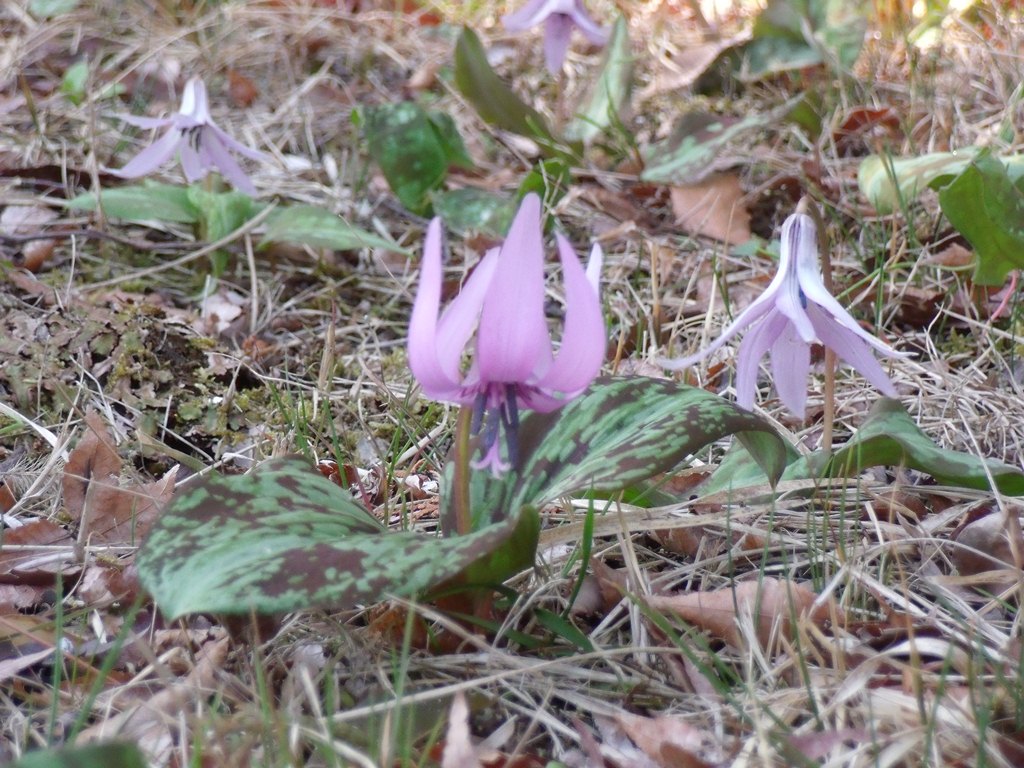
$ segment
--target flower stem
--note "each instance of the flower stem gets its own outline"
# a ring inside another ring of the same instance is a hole
[[[837,360],[835,351],[825,345],[824,360],[823,418],[821,449],[826,453],[831,452],[835,417],[835,375]],[[830,254],[823,221],[819,210],[809,196],[803,196],[797,207],[797,211],[811,216],[815,223],[818,236],[818,245],[824,286],[829,293],[834,295],[834,289]]]
[[[455,453],[455,474],[453,506],[455,510],[456,526],[456,534],[462,536],[470,533],[472,522],[470,500],[470,467],[471,449],[470,442],[474,409],[471,405],[460,409],[455,432],[456,448]]]

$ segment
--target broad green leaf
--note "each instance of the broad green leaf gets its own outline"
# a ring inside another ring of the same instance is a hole
[[[864,423],[851,439],[830,456],[819,450],[805,456],[790,455],[789,463],[781,477],[781,481],[857,475],[867,468],[877,466],[900,466],[916,469],[933,477],[943,484],[959,487],[990,490],[989,472],[1001,494],[1024,495],[1024,470],[997,461],[982,459],[974,455],[940,448],[918,428],[902,405],[896,399],[882,398],[876,402]],[[767,477],[746,452],[740,449],[730,453],[712,476],[695,490],[703,495],[767,484]]]
[[[487,60],[486,53],[478,36],[468,27],[463,27],[455,48],[455,82],[458,89],[470,102],[484,121],[507,131],[538,140],[544,150],[550,153],[558,143],[541,114],[523,102],[494,72]]]
[[[484,233],[496,238],[503,238],[507,232],[516,211],[516,205],[513,199],[496,195],[485,190],[473,188],[463,188],[433,194],[432,200],[435,213],[443,218],[446,229],[463,235],[473,232]]]
[[[201,239],[212,242],[218,240],[235,231],[256,214],[262,206],[247,195],[238,191],[215,192],[208,191],[199,186],[193,185],[187,188],[188,199],[194,209],[200,212],[199,222]]]
[[[859,55],[867,25],[866,13],[861,3],[844,0],[770,0],[754,22],[751,41],[745,46],[740,78],[746,81],[752,81],[787,71],[823,64],[846,71],[850,70]]]
[[[836,453],[825,469],[825,473],[831,475],[854,475],[871,466],[903,466],[919,470],[930,475],[942,484],[991,491],[990,474],[998,490],[1003,494],[1016,496],[1024,495],[1024,470],[993,460],[983,459],[973,455],[940,448],[924,433],[920,430],[898,400],[882,397],[872,408],[867,419],[851,440]]]
[[[133,221],[161,221],[194,224],[200,220],[200,212],[190,200],[188,188],[151,182],[142,184],[108,189],[101,192],[100,200],[104,211],[107,216]],[[97,209],[96,195],[89,193],[74,198],[67,203],[68,208],[90,211]]]
[[[1013,183],[1003,163],[983,151],[951,182],[939,191],[939,199],[942,210],[953,226],[971,243],[976,255],[973,280],[980,285],[1001,285],[1006,281],[1008,273],[1015,269],[1024,268],[1024,193]]]
[[[934,183],[941,183],[943,179],[950,179],[962,171],[970,162],[977,150],[971,147],[959,151],[931,153],[913,158],[894,158],[871,154],[861,162],[858,172],[858,183],[862,193],[880,214],[887,214],[899,209],[901,205],[913,202],[922,191]]]
[[[436,111],[428,111],[427,116],[444,151],[449,165],[465,169],[474,169],[474,164],[467,150],[453,118],[447,113]]]
[[[733,434],[752,451],[762,469],[774,480],[781,476],[786,460],[787,445],[763,419],[707,391],[659,379],[639,378],[609,378],[596,381],[585,393],[562,408],[549,414],[532,413],[523,419],[520,431],[520,457],[513,470],[497,478],[486,472],[475,472],[470,479],[469,517],[472,530],[480,530],[524,507],[538,508],[546,501],[578,491],[617,491],[675,467],[681,460],[715,441]],[[455,531],[466,510],[459,509],[454,462],[449,462],[442,479],[441,523],[443,532]]]
[[[260,249],[274,242],[284,242],[340,250],[353,250],[365,248],[382,248],[399,253],[407,253],[407,250],[390,240],[348,224],[345,220],[325,209],[309,205],[296,205],[278,208],[267,217],[265,231],[259,245]]]
[[[381,168],[391,188],[404,206],[414,213],[426,213],[429,206],[428,194],[433,190],[440,188],[446,178],[451,161],[448,142],[452,136],[442,138],[435,124],[423,108],[411,101],[365,108],[363,116],[365,133],[370,155]]]
[[[632,84],[633,58],[628,31],[628,24],[623,16],[619,15],[614,25],[599,68],[600,72],[593,85],[586,101],[577,111],[577,117],[568,125],[565,136],[569,139],[589,144],[613,123],[613,119],[621,113],[628,103]]]
[[[121,742],[110,742],[78,746],[69,746],[29,752],[9,768],[144,768],[148,764],[136,744]]]
[[[641,175],[642,180],[673,184],[684,184],[696,182],[703,175],[716,169],[715,163],[724,148],[756,131],[762,130],[784,118],[801,97],[799,96],[766,113],[752,113],[742,118],[726,118],[699,112],[691,112],[683,115],[669,138],[648,148],[645,153],[645,169]]]
[[[302,457],[292,456],[266,461],[248,475],[225,477],[212,475],[177,493],[149,534],[137,560],[141,583],[169,619],[189,613],[247,614],[284,612],[311,606],[350,607],[358,603],[379,601],[389,595],[410,597],[420,594],[463,571],[469,564],[497,550],[500,558],[532,563],[533,551],[512,547],[501,553],[503,543],[518,536],[536,542],[537,516],[511,519],[469,536],[445,539],[413,532],[390,532],[353,500],[350,494],[318,473]]]

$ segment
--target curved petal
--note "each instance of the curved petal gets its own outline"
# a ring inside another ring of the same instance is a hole
[[[248,195],[255,197],[257,193],[255,186],[229,151],[225,148],[216,134],[210,130],[210,125],[201,129],[200,142],[200,159],[207,168],[214,167],[238,190]]]
[[[776,390],[781,401],[791,413],[801,418],[805,416],[807,393],[807,380],[810,364],[810,344],[801,338],[792,323],[788,322],[770,348],[771,368]]]
[[[878,390],[887,396],[894,397],[898,394],[893,383],[871,351],[867,344],[863,342],[859,335],[836,323],[820,309],[812,304],[809,308],[809,315],[822,342],[834,351],[841,359],[860,373]]]
[[[607,43],[609,36],[608,30],[598,25],[585,9],[582,0],[577,0],[569,13],[573,22],[588,39],[592,44],[602,46]]]
[[[600,277],[603,264],[603,251],[599,244],[595,243],[592,248],[588,261],[586,269],[586,275],[596,294],[600,297]]]
[[[530,0],[523,7],[516,11],[502,17],[502,23],[509,32],[522,32],[542,22],[562,4],[559,0]]]
[[[478,324],[483,305],[497,265],[500,252],[499,247],[488,251],[482,260],[478,263],[464,283],[459,293],[443,313],[437,326],[438,358],[447,375],[454,380],[459,380],[459,369],[462,353]],[[467,375],[462,377],[462,387],[467,387],[479,377],[475,360],[473,367]]]
[[[202,124],[210,122],[210,117],[206,87],[201,78],[193,75],[187,82],[184,88],[181,105],[178,112]]]
[[[478,332],[476,357],[482,382],[527,383],[537,372],[546,370],[551,361],[552,351],[544,314],[544,256],[541,225],[541,201],[535,193],[524,197],[500,252],[497,265],[483,304]]]
[[[543,391],[564,393],[571,398],[588,386],[598,374],[604,358],[607,340],[600,299],[570,244],[562,235],[558,233],[557,240],[565,284],[566,300],[565,324],[561,345],[552,365],[536,384]]]
[[[120,169],[110,169],[111,174],[125,178],[135,178],[148,175],[172,159],[179,146],[185,143],[180,132],[175,129],[170,129],[161,138],[139,153]]]
[[[792,214],[785,222],[782,229],[779,274],[781,278],[776,303],[778,309],[791,320],[803,340],[808,343],[815,340],[814,331],[805,311],[806,298],[801,292],[801,283],[799,279],[799,265],[810,259],[816,264],[818,255],[816,231],[812,219],[805,214]]]
[[[691,366],[708,356],[721,347],[740,331],[746,327],[751,326],[774,309],[775,298],[772,294],[771,284],[761,296],[752,303],[712,342],[707,347],[692,355],[675,359],[659,359],[657,363],[668,370],[680,370]]]
[[[739,347],[736,365],[736,381],[735,385],[738,405],[745,408],[752,408],[760,361],[789,324],[789,320],[782,314],[772,313],[748,333]]]
[[[410,368],[427,397],[459,402],[460,382],[456,377],[452,377],[442,364],[438,352],[437,324],[442,284],[442,242],[441,220],[435,217],[428,227],[421,267],[419,284],[411,315],[407,348]]]
[[[240,154],[251,159],[263,162],[268,162],[271,160],[270,156],[258,150],[252,148],[236,140],[214,123],[211,122],[207,124],[208,130],[213,131],[224,146],[229,150]]]
[[[548,70],[553,74],[558,74],[561,70],[569,47],[573,23],[572,18],[566,14],[556,13],[549,16],[545,22],[544,43],[545,62]]]
[[[164,128],[175,124],[175,120],[173,117],[155,118],[151,117],[126,114],[118,114],[113,116],[130,125],[141,128],[146,129]]]
[[[202,145],[198,138],[190,139],[186,137],[181,143],[179,149],[180,162],[187,181],[191,183],[206,176],[209,170],[209,164],[205,162],[201,156],[197,147]]]

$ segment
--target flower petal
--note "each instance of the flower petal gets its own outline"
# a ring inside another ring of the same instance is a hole
[[[588,39],[594,45],[602,46],[607,43],[609,36],[609,31],[596,23],[586,10],[582,0],[577,0],[569,13],[573,22]]]
[[[772,374],[776,390],[781,401],[791,413],[801,418],[805,416],[807,393],[807,380],[810,364],[810,344],[800,336],[792,323],[787,323],[770,348]]]
[[[817,333],[823,344],[830,348],[844,361],[864,376],[874,387],[887,396],[894,397],[898,394],[893,383],[860,335],[839,324],[823,310],[813,304],[808,306],[808,313]]]
[[[603,251],[599,244],[595,243],[592,248],[588,261],[586,269],[586,275],[596,294],[600,297],[600,277],[603,264]]]
[[[478,332],[476,357],[482,382],[527,382],[539,371],[546,370],[551,361],[551,345],[544,314],[544,257],[541,224],[541,201],[536,194],[530,193],[523,200],[499,254],[496,268],[483,304]]]
[[[754,401],[754,396],[759,368],[759,362],[789,324],[788,318],[777,312],[772,312],[746,334],[739,348],[736,365],[736,380],[735,385],[738,405],[745,408],[752,408]]]
[[[175,125],[175,119],[171,117],[155,118],[151,117],[126,114],[118,114],[113,116],[130,125],[145,129],[163,128]]]
[[[191,183],[206,176],[210,169],[209,163],[204,161],[193,141],[199,146],[201,146],[200,141],[186,137],[181,143],[179,149],[180,162],[187,181]]]
[[[691,366],[708,356],[721,347],[740,331],[756,322],[775,309],[775,300],[771,284],[767,289],[738,316],[718,337],[706,347],[694,354],[682,358],[672,359],[659,359],[658,364],[670,370],[680,370]]]
[[[184,144],[182,134],[175,129],[169,129],[161,138],[139,153],[120,169],[109,169],[111,174],[124,178],[135,178],[148,175],[172,159],[180,144]]]
[[[222,144],[218,135],[211,130],[211,126],[207,126],[201,129],[200,140],[201,159],[207,167],[213,166],[238,190],[248,195],[255,197],[257,193],[255,186],[228,150]]]
[[[236,140],[214,123],[210,122],[207,125],[209,130],[216,134],[222,144],[229,150],[240,154],[251,159],[263,162],[270,162],[271,157],[265,153],[250,147]]]
[[[572,18],[566,14],[556,13],[549,16],[545,22],[544,45],[545,61],[547,69],[553,74],[558,74],[561,70],[569,47],[573,23]]]
[[[205,124],[210,122],[210,117],[207,93],[205,84],[200,77],[194,76],[187,81],[184,89],[179,114],[194,120],[199,124]]]
[[[565,284],[566,300],[565,324],[561,345],[552,365],[536,384],[541,391],[563,393],[566,400],[571,399],[588,386],[598,374],[604,358],[607,340],[600,299],[570,244],[562,235],[558,233],[557,240]]]
[[[522,32],[542,22],[560,6],[564,4],[558,0],[530,0],[523,7],[516,11],[502,17],[502,23],[509,32]]]
[[[459,293],[442,315],[437,327],[437,338],[438,358],[443,369],[452,380],[458,380],[460,363],[464,349],[478,324],[483,305],[497,265],[500,252],[499,247],[488,251],[482,260],[475,267],[463,285]],[[470,378],[476,379],[478,375],[474,365],[470,375],[463,377],[463,386],[466,386]]]
[[[461,385],[457,377],[452,377],[441,362],[438,352],[437,326],[442,286],[442,237],[441,220],[435,217],[429,225],[425,241],[418,288],[409,325],[408,350],[409,365],[415,377],[426,395],[434,399],[458,401]]]

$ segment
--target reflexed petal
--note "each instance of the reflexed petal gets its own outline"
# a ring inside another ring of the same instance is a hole
[[[188,139],[184,139],[181,143],[179,149],[180,162],[186,178],[190,183],[202,178],[209,172],[209,165],[200,156],[199,152]]]
[[[748,409],[753,406],[754,396],[759,368],[759,362],[789,324],[789,320],[782,314],[773,312],[749,331],[740,345],[736,365],[736,382],[737,404]]]
[[[523,7],[516,11],[502,17],[502,22],[506,29],[512,32],[521,32],[542,22],[551,14],[557,11],[559,7],[566,5],[565,0],[530,0]]]
[[[231,154],[221,143],[218,136],[207,125],[202,131],[200,138],[201,159],[207,167],[213,166],[238,190],[251,196],[256,196],[257,192],[252,182]]]
[[[582,0],[576,0],[573,8],[569,13],[574,23],[593,45],[603,46],[608,42],[609,33],[607,30],[596,23],[586,10],[583,4]]]
[[[246,145],[236,140],[215,124],[210,122],[207,129],[216,134],[222,144],[229,150],[240,154],[251,159],[263,162],[269,162],[271,159],[269,155],[260,151],[253,149]]]
[[[560,348],[551,367],[537,383],[537,388],[550,392],[560,392],[572,397],[590,384],[597,375],[603,362],[607,339],[600,300],[569,242],[560,233],[557,238],[565,285],[566,299],[565,324]]]
[[[175,124],[175,118],[171,117],[157,118],[124,114],[119,114],[114,116],[115,117],[130,125],[145,129],[151,129],[168,127]]]
[[[592,248],[588,261],[586,269],[586,275],[596,294],[600,297],[600,277],[603,264],[603,251],[599,244],[595,243]]]
[[[209,123],[210,119],[206,87],[202,79],[194,75],[186,84],[183,91],[182,102],[179,110],[180,114],[195,120],[199,124]]]
[[[464,350],[478,324],[482,308],[497,265],[500,252],[499,247],[490,250],[473,270],[458,294],[442,315],[437,327],[438,349],[438,358],[443,369],[452,380],[458,380],[461,359]],[[468,375],[463,378],[463,387],[472,379],[479,377],[474,367]]]
[[[498,262],[483,305],[477,337],[477,361],[482,382],[526,382],[539,371],[546,370],[551,361],[551,345],[544,314],[544,256],[541,223],[541,201],[536,194],[531,193],[524,198],[511,226],[498,258]]]
[[[566,396],[558,396],[540,391],[534,388],[523,388],[518,394],[517,401],[520,407],[542,413],[547,413],[558,409],[562,407],[574,397]]]
[[[887,396],[894,397],[898,395],[892,382],[868,346],[859,336],[836,322],[818,307],[811,305],[808,309],[809,316],[822,343],[833,350],[840,358],[864,376],[874,387]]]
[[[544,48],[546,67],[553,75],[560,72],[569,47],[573,23],[572,18],[566,14],[558,13],[548,17],[545,23]]]
[[[810,364],[810,344],[801,338],[792,324],[788,322],[770,349],[772,375],[779,398],[791,413],[801,418],[805,415],[807,394],[807,380]]]
[[[110,169],[110,173],[123,178],[133,178],[148,175],[172,159],[180,144],[185,143],[179,131],[172,129],[164,134],[161,138],[138,154],[120,169]]]
[[[775,298],[772,292],[772,288],[770,284],[766,291],[752,303],[723,331],[719,337],[706,347],[694,354],[683,358],[658,360],[658,364],[670,370],[680,370],[692,366],[721,347],[740,331],[756,322],[775,309]]]
[[[408,350],[409,366],[427,397],[443,400],[457,400],[461,388],[459,378],[451,376],[442,364],[438,352],[437,324],[442,285],[442,232],[440,218],[434,218],[428,227],[420,273],[420,279],[409,325]],[[446,357],[450,357],[450,351],[446,350]]]

